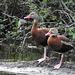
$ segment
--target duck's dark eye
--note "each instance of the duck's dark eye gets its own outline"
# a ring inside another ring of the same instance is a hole
[[[33,15],[34,15],[34,13],[30,14]]]
[[[54,31],[54,29],[50,30],[53,31]]]

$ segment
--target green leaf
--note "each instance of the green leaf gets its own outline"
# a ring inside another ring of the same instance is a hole
[[[54,20],[58,17],[56,16],[54,16],[53,15],[52,20]]]
[[[44,27],[46,27],[46,25],[41,25]]]
[[[41,7],[41,11],[42,10],[45,8]]]
[[[11,34],[13,35],[19,33],[17,32],[12,32]]]
[[[2,24],[0,24],[0,29],[4,29],[6,27]]]
[[[60,21],[59,24],[62,24],[62,21]]]
[[[69,3],[73,3],[73,1],[69,1]]]
[[[72,31],[75,27],[71,27],[67,29],[67,31],[72,32]]]
[[[73,17],[75,18],[75,14]]]
[[[14,18],[12,21],[13,22],[15,22]]]
[[[57,16],[54,16],[50,17],[50,19],[54,20],[58,17]]]
[[[75,33],[73,33],[73,37],[75,37]]]
[[[70,27],[69,29],[68,27],[67,31],[71,31]]]
[[[45,16],[49,15],[47,14],[49,13],[45,13]]]
[[[50,21],[50,19],[47,19],[47,21]]]
[[[13,29],[17,29],[17,27],[13,27]]]
[[[7,21],[9,19],[3,19],[5,20],[1,20],[3,21]]]
[[[55,26],[58,26],[58,23],[56,23]]]
[[[9,19],[5,19],[1,20],[0,18],[0,22],[3,22],[8,20]]]
[[[40,13],[39,14],[43,13],[45,11],[42,10],[38,12]]]
[[[28,0],[29,3],[31,0]]]
[[[69,35],[73,35],[73,32],[69,32]]]
[[[15,4],[17,1],[18,0],[14,0]]]
[[[47,1],[48,0],[44,0],[43,2],[42,0],[42,3],[46,3]]]
[[[19,21],[16,21],[16,26],[17,26]]]
[[[66,1],[65,4],[68,4],[70,2]]]
[[[72,4],[74,7],[75,3]]]
[[[75,27],[73,26],[69,28],[68,27],[67,31],[72,31]]]

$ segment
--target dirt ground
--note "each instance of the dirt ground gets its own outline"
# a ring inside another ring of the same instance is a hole
[[[59,70],[55,70],[54,71],[53,66],[59,62],[59,60],[57,58],[53,57],[51,58],[49,58],[45,60],[45,61],[40,64],[37,64],[39,63],[35,60],[36,61],[25,61],[11,62],[0,62],[0,71],[6,72],[13,73],[17,75],[35,75],[33,74],[38,75],[75,75],[75,63],[69,62],[63,62],[63,63],[60,69]]]

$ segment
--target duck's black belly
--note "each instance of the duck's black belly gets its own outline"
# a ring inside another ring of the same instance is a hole
[[[67,45],[63,43],[61,48],[59,48],[61,49],[57,51],[63,53],[68,51],[74,48],[73,46],[69,45]]]
[[[47,44],[47,40],[49,36],[46,36],[46,39],[42,42],[38,44],[40,44],[45,47]]]

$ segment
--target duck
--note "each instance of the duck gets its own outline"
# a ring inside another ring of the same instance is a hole
[[[47,44],[47,40],[49,36],[45,36],[45,34],[49,32],[49,29],[47,28],[40,28],[36,27],[38,26],[39,17],[37,13],[36,12],[32,12],[27,16],[23,18],[26,19],[32,18],[34,21],[34,22],[31,29],[31,33],[32,37],[36,42],[44,47],[44,57],[40,59],[37,60],[39,64],[40,63],[42,62],[47,58],[46,54],[46,50],[48,50],[46,48]]]
[[[70,50],[75,49],[73,45],[68,42],[71,42],[69,38],[68,38],[63,35],[61,35],[59,34],[57,29],[55,28],[50,28],[49,32],[45,34],[45,36],[49,36],[48,41],[47,39],[47,43],[50,49],[54,51],[62,53],[61,54],[61,59],[59,63],[60,64],[55,65],[54,68],[55,69],[59,69],[61,66],[63,59],[65,51],[66,52]]]

